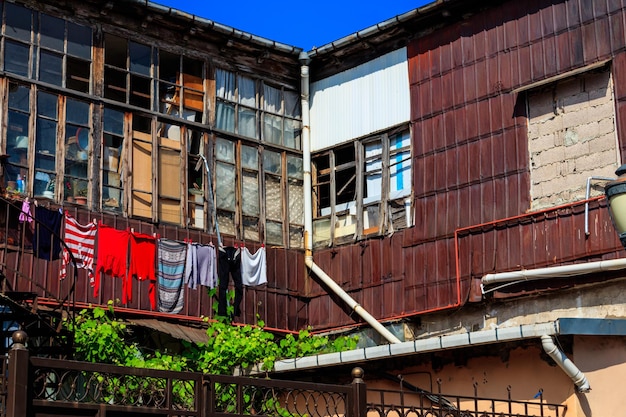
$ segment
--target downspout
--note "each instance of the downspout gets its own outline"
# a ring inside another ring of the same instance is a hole
[[[328,275],[318,266],[313,262],[312,247],[312,232],[313,228],[312,213],[312,189],[311,166],[310,128],[309,95],[309,65],[310,60],[308,54],[304,51],[300,53],[301,71],[301,96],[302,118],[303,174],[304,202],[304,230],[305,264],[315,275],[323,281],[326,286],[343,300],[350,308],[367,322],[374,329],[390,343],[401,343],[401,341],[364,309],[351,297]]]
[[[590,385],[585,376],[574,364],[555,344],[551,336],[547,335],[542,335],[541,338],[543,349],[572,380],[577,387],[578,392],[586,393],[590,391],[591,389]]]

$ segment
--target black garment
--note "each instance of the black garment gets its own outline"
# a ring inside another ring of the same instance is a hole
[[[50,261],[55,260],[60,258],[61,249],[60,232],[63,221],[63,214],[57,210],[50,210],[41,206],[35,206],[35,219],[40,223],[35,225],[35,232],[33,238],[33,246],[36,257]]]
[[[235,294],[233,306],[234,308],[233,316],[235,317],[241,314],[240,306],[243,295],[243,288],[241,272],[241,267],[240,248],[229,247],[220,247],[218,253],[218,276],[219,280],[218,303],[218,315],[223,316],[227,316],[227,292],[229,281],[229,273],[232,277],[235,288]]]

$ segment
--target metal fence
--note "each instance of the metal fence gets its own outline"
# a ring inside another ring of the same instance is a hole
[[[253,415],[276,417],[304,416],[311,417],[516,417],[531,416],[564,417],[566,409],[562,404],[546,404],[541,395],[533,402],[512,401],[509,387],[508,399],[453,396],[412,390],[387,390],[367,388],[360,368],[353,368],[351,384],[338,385],[244,377],[209,375],[197,373],[134,368],[31,356],[24,344],[26,337],[24,332],[20,332],[7,356],[2,357],[3,371],[0,380],[0,417],[42,417],[68,415],[75,417],[125,417],[147,415],[154,417],[228,417]]]

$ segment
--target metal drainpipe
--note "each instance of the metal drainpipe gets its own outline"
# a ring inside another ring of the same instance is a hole
[[[551,336],[547,335],[542,335],[541,338],[543,349],[572,380],[575,384],[579,392],[588,393],[591,389],[590,385],[585,376],[574,364],[555,344]]]
[[[314,263],[312,253],[312,223],[312,188],[311,167],[309,105],[309,55],[304,51],[300,53],[301,71],[301,96],[302,118],[303,174],[304,202],[304,229],[305,263],[308,268],[317,276],[355,312],[360,316],[390,343],[401,343],[401,341],[364,309],[351,297],[329,276],[318,266]]]

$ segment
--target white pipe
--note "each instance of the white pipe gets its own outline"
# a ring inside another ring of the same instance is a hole
[[[626,258],[607,260],[586,263],[565,265],[560,266],[498,273],[484,275],[481,280],[481,287],[488,284],[518,281],[568,277],[604,271],[610,271],[626,269]],[[485,293],[484,287],[482,293]]]
[[[300,53],[301,71],[301,97],[302,119],[303,173],[304,203],[304,233],[305,263],[308,268],[318,277],[336,294],[345,302],[349,305],[352,310],[360,316],[388,341],[391,343],[401,343],[401,341],[364,309],[351,297],[329,276],[318,266],[313,262],[312,249],[312,232],[313,228],[312,213],[312,190],[311,167],[309,103],[309,58],[306,52]]]
[[[572,380],[577,387],[578,391],[586,393],[590,391],[591,389],[590,385],[583,372],[580,371],[576,366],[555,344],[551,336],[547,335],[542,335],[541,338],[543,349]]]

